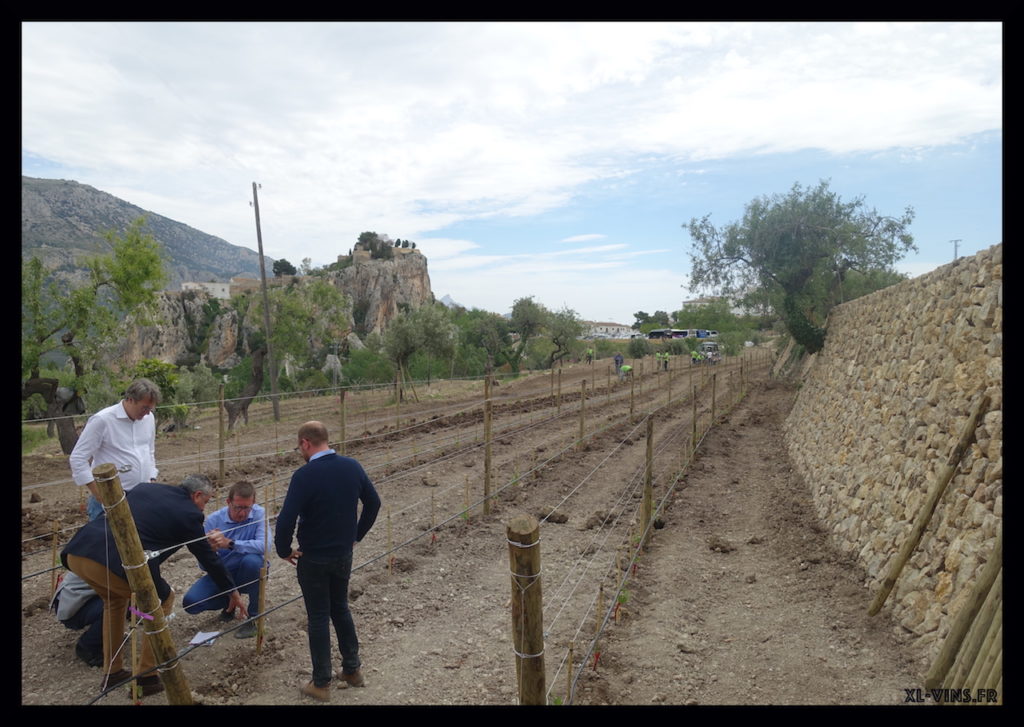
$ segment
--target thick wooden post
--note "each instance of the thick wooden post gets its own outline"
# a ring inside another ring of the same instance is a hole
[[[485,398],[484,405],[484,437],[485,441],[484,460],[484,498],[483,511],[485,516],[490,514],[490,490],[492,471],[492,410],[490,376],[486,376],[485,380],[484,393]]]
[[[634,407],[635,385],[635,369],[630,372],[630,395],[629,418],[631,424],[634,418]]]
[[[646,547],[653,507],[653,415],[649,415],[647,420],[646,435],[646,457],[645,480],[641,512],[641,547]]]
[[[925,687],[929,689],[940,687],[953,663],[967,632],[981,608],[1002,567],[1002,555],[1003,531],[1000,527],[994,547],[988,561],[982,571],[970,598],[957,615],[947,634],[941,650],[939,654],[925,678]]]
[[[219,475],[218,484],[222,485],[225,481],[225,408],[224,397],[225,387],[223,382],[219,387]]]
[[[557,382],[556,399],[556,414],[560,415],[561,397],[561,377],[562,371],[560,366],[558,372]]]
[[[958,655],[955,669],[951,670],[943,684],[944,688],[954,688],[963,683],[976,661],[980,650],[990,628],[996,611],[1001,608],[1002,590],[1002,573],[1000,573],[989,592],[982,609],[972,625],[964,645]]]
[[[396,374],[395,385],[395,426],[396,430],[400,428],[400,402],[402,395],[402,370],[400,366]]]
[[[516,661],[519,701],[520,705],[541,705],[545,703],[545,684],[541,570],[539,543],[539,524],[535,517],[525,514],[512,517],[507,526],[507,536],[511,577],[511,597],[513,630],[512,638]]]
[[[343,387],[340,391],[340,438],[339,453],[344,456],[347,455],[347,428],[346,391]]]
[[[878,613],[895,584],[906,562],[919,542],[938,503],[955,473],[959,463],[974,437],[978,421],[991,399],[986,395],[981,394],[975,404],[967,421],[961,431],[959,439],[921,509],[918,513],[913,526],[891,566],[868,612],[872,617]]]
[[[150,642],[156,662],[171,664],[161,675],[170,704],[192,704],[191,692],[183,670],[177,660],[177,652],[167,627],[167,622],[149,568],[145,567],[146,559],[135,524],[117,473],[117,468],[112,464],[101,464],[93,469],[93,475],[101,501],[107,513],[108,526],[113,534],[124,568],[126,578],[135,596],[140,610],[152,616],[152,620],[143,619],[146,635]]]
[[[257,634],[256,649],[257,653],[261,653],[265,631],[266,591],[267,578],[269,570],[268,567],[267,554],[269,550],[269,508],[264,508],[264,542],[263,565],[260,570],[260,580],[258,594],[258,612],[259,616],[256,623],[257,629]]]
[[[695,453],[697,442],[697,388],[694,386],[692,390],[692,426],[691,449],[691,456]]]

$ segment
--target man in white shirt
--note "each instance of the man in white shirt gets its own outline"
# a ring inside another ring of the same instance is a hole
[[[112,463],[120,469],[127,465],[131,468],[119,475],[122,488],[129,492],[137,483],[155,481],[158,473],[155,461],[155,418],[153,410],[159,402],[161,394],[158,385],[147,379],[141,378],[131,382],[122,401],[100,411],[89,418],[69,458],[73,479],[76,484],[87,486],[91,493],[87,508],[89,520],[93,520],[103,513],[91,469],[99,464]]]

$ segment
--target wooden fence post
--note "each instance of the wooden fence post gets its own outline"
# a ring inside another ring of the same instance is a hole
[[[646,457],[645,480],[641,513],[641,547],[646,547],[653,507],[653,415],[649,415],[647,420],[646,435]]]
[[[161,674],[167,693],[168,702],[172,704],[192,704],[192,698],[188,682],[177,658],[177,652],[167,627],[167,622],[149,568],[143,567],[147,560],[128,504],[118,476],[117,469],[113,464],[101,464],[92,470],[100,498],[105,510],[108,523],[123,563],[126,579],[136,597],[139,609],[153,617],[144,621],[146,635],[150,641],[156,663],[168,663],[172,664]]]
[[[483,511],[485,516],[490,514],[490,490],[492,471],[492,409],[490,376],[486,376],[485,380],[484,393],[485,398],[484,407],[484,437],[485,441],[484,460],[484,500]]]
[[[507,526],[507,536],[511,577],[513,637],[513,647],[516,658],[519,704],[524,705],[541,705],[545,703],[545,686],[542,596],[538,521],[531,515],[522,514],[512,517]]]
[[[581,382],[581,400],[580,409],[579,432],[579,437],[577,445],[577,451],[582,451],[584,442],[585,426],[586,385],[587,385],[585,377]]]
[[[344,456],[347,455],[347,422],[346,399],[346,392],[345,388],[340,388],[340,422],[341,430],[340,435],[341,437],[339,453]]]

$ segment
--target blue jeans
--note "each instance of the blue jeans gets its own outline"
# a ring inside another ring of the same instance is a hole
[[[297,579],[304,599],[308,620],[308,638],[313,671],[313,681],[316,686],[326,686],[332,679],[330,624],[333,623],[342,659],[343,673],[350,674],[358,670],[361,664],[358,654],[359,645],[353,620],[347,602],[349,581],[353,555],[350,549],[346,555],[331,559],[304,554],[297,560]]]
[[[87,512],[88,520],[91,521],[96,519],[104,514],[103,504],[98,500],[90,492],[87,503]]]
[[[248,609],[250,617],[257,615],[260,571],[265,561],[262,555],[249,552],[240,558],[233,556],[225,564],[240,593],[248,596]],[[198,580],[188,591],[183,598],[182,605],[187,613],[193,614],[216,609],[224,610],[228,604],[228,594],[222,592],[211,576],[207,574]]]

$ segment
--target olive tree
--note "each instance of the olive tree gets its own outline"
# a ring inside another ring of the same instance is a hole
[[[824,320],[832,306],[844,299],[844,283],[854,276],[861,291],[868,282],[884,283],[898,277],[892,266],[908,252],[917,249],[908,230],[915,214],[910,206],[898,217],[885,216],[866,206],[862,196],[846,202],[829,189],[829,182],[823,179],[816,187],[804,188],[797,182],[788,193],[756,198],[747,204],[742,219],[719,228],[710,223],[710,215],[691,219],[685,227],[692,238],[690,289],[716,288],[725,294],[744,293],[751,289],[763,290],[777,313],[783,317],[792,336],[810,352],[818,351],[824,343]]]

